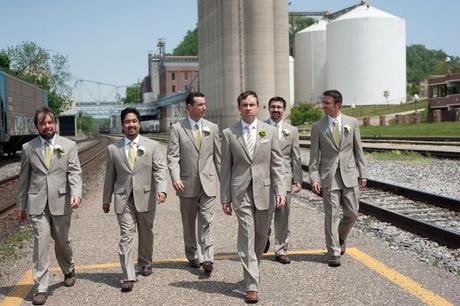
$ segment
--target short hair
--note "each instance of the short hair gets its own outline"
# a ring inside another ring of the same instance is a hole
[[[257,104],[258,106],[259,104],[258,97],[256,93],[254,91],[248,90],[243,92],[238,96],[237,101],[239,106],[242,100],[246,99],[249,96],[254,96],[256,98]]]
[[[45,106],[42,107],[36,111],[34,118],[34,123],[37,128],[38,126],[38,124],[41,123],[46,116],[47,115],[49,115],[55,124],[56,122],[56,117],[54,113],[49,107]],[[43,114],[43,118],[42,116],[40,121],[39,123],[39,118],[40,114]]]
[[[186,106],[189,105],[194,105],[194,98],[197,97],[205,97],[205,95],[203,93],[199,92],[190,92],[187,96],[185,102],[186,100]]]
[[[338,103],[342,104],[343,98],[342,99],[342,94],[337,90],[327,90],[323,92],[323,96],[328,96],[333,98],[335,104],[339,104]]]
[[[270,108],[272,102],[282,102],[284,110],[285,108],[286,110],[286,102],[284,98],[280,96],[275,96],[270,99],[268,104]]]
[[[127,107],[121,111],[121,123],[123,124],[125,118],[128,113],[132,113],[135,114],[139,122],[141,121],[140,114],[140,112],[134,107]]]

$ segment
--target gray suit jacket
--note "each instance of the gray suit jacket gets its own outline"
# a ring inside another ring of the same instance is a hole
[[[328,124],[328,117],[326,116],[313,124],[311,132],[311,140],[309,170],[311,182],[321,182],[322,187],[330,187],[338,167],[344,184],[348,188],[358,186],[358,177],[367,179],[368,175],[360,138],[359,125],[358,121],[354,118],[342,114],[343,128],[343,135],[339,148],[334,142],[332,133]]]
[[[82,188],[81,170],[77,152],[77,146],[75,142],[56,134],[55,139],[55,146],[61,146],[64,152],[61,153],[54,150],[49,168],[47,168],[45,162],[39,136],[23,145],[20,172],[18,186],[17,209],[27,209],[29,215],[37,215],[42,214],[47,204],[52,215],[64,215],[69,214],[73,211],[70,202],[70,196],[77,196],[81,198]]]
[[[221,186],[221,203],[232,203],[237,210],[251,181],[253,190],[254,200],[255,207],[259,210],[265,210],[270,208],[271,189],[278,195],[286,195],[286,191],[283,183],[284,176],[283,175],[284,170],[282,154],[280,148],[278,135],[273,127],[259,120],[258,123],[256,140],[253,159],[249,157],[240,121],[232,127],[223,130],[222,149]],[[269,188],[273,185],[273,189]]]
[[[109,145],[107,149],[107,160],[103,196],[103,203],[111,203],[112,193],[114,196],[115,213],[119,214],[123,213],[130,195],[133,191],[134,203],[138,212],[143,212],[155,210],[156,206],[156,192],[164,192],[166,195],[167,187],[166,177],[167,173],[165,159],[160,149],[159,143],[141,135],[139,139],[139,146],[145,147],[145,152],[138,151],[136,158],[134,170],[130,169],[124,149],[124,139],[122,139],[116,144]]]
[[[200,149],[196,146],[195,141],[188,117],[173,125],[171,131],[167,154],[168,165],[172,181],[182,180],[184,186],[184,190],[176,193],[180,197],[194,197],[198,196],[202,187],[205,193],[209,197],[216,197],[219,182],[218,177],[218,173],[220,173],[221,153],[221,147],[218,126],[212,122],[208,121],[203,118],[203,130]]]
[[[302,184],[302,171],[300,150],[299,141],[298,129],[284,121],[282,123],[282,134],[280,142],[280,146],[284,160],[285,177],[286,187],[285,185],[286,191],[291,191],[291,185],[297,183]],[[267,124],[271,124],[270,118],[265,121]]]

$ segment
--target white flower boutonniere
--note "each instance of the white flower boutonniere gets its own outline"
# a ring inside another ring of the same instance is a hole
[[[351,130],[351,126],[347,124],[344,125],[344,129],[346,132],[350,132]]]
[[[283,128],[282,133],[284,137],[289,137],[290,133],[288,129],[284,129]]]
[[[54,151],[58,156],[59,157],[64,153],[64,149],[61,147],[63,146],[57,145],[54,146]]]
[[[260,138],[264,138],[266,135],[266,131],[264,129],[260,129],[258,133]]]
[[[205,135],[209,135],[211,132],[210,128],[206,126],[205,125],[202,129],[203,134]]]
[[[138,155],[141,156],[145,154],[145,147],[141,145],[140,144],[137,148]]]

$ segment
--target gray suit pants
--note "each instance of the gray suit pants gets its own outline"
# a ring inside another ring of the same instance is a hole
[[[69,231],[71,219],[71,214],[57,216],[51,215],[47,205],[45,211],[39,215],[30,215],[30,220],[33,228],[34,236],[33,263],[33,269],[32,269],[34,281],[38,284],[37,292],[47,292],[49,285],[49,251],[48,249],[51,238],[53,238],[55,246],[55,252],[56,258],[61,269],[64,274],[70,273],[74,268],[73,255],[71,247],[71,240],[69,236]]]
[[[289,191],[286,196],[286,204],[280,208],[276,208],[276,203],[272,203],[272,207],[275,207],[271,210],[269,223],[270,225],[274,215],[274,222],[275,244],[275,255],[287,255],[288,246],[289,242],[290,230],[289,226],[290,204],[291,194]],[[277,196],[273,196],[271,200],[275,202]]]
[[[235,213],[237,217],[239,226],[238,231],[237,251],[243,268],[244,278],[244,282],[246,290],[258,291],[260,278],[259,273],[259,265],[266,243],[268,234],[270,210],[257,210],[254,204],[252,188],[252,184],[250,184],[238,209],[235,209]]]
[[[340,256],[341,248],[340,249],[339,239],[345,241],[354,223],[358,216],[359,202],[359,187],[354,187],[348,188],[343,185],[343,182],[339,171],[338,171],[333,181],[331,188],[324,188],[323,194],[323,198],[325,218],[325,237],[327,250],[329,256]],[[343,216],[339,224],[340,207],[342,207],[343,212]]]
[[[139,238],[138,247],[138,266],[151,266],[152,262],[153,246],[153,227],[154,215],[153,211],[139,212],[135,208],[133,196],[131,193],[126,208],[122,214],[117,214],[117,217],[120,229],[119,254],[120,262],[125,280],[130,280],[135,281],[136,277],[134,263],[134,243],[137,225],[137,229]]]
[[[190,261],[194,259],[198,259],[200,263],[207,261],[213,262],[214,258],[214,232],[213,221],[216,197],[209,197],[201,190],[199,197],[180,197],[180,207],[183,229],[183,235],[186,258]]]

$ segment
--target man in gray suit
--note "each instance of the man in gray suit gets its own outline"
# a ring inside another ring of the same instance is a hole
[[[190,92],[186,98],[186,105],[189,116],[172,126],[167,155],[168,165],[173,186],[180,199],[180,208],[182,220],[185,253],[191,267],[199,268],[201,264],[205,273],[209,276],[213,270],[214,252],[213,220],[217,191],[219,185],[218,176],[220,169],[221,150],[218,126],[203,118],[206,110],[206,103],[204,95],[198,92]]]
[[[290,231],[289,226],[290,203],[291,191],[297,194],[301,189],[302,177],[301,158],[300,153],[298,129],[287,123],[283,118],[284,113],[286,110],[286,101],[281,97],[272,97],[269,101],[269,106],[270,118],[265,122],[276,128],[280,143],[280,145],[284,160],[284,181],[287,194],[286,199],[286,203],[283,207],[274,209],[270,215],[270,224],[274,214],[275,244],[275,260],[283,264],[290,264],[290,259],[287,255]],[[266,246],[264,252],[268,251],[270,243],[268,237]],[[271,199],[272,201],[276,200],[274,194]],[[271,229],[267,235],[270,236]],[[276,205],[270,205],[273,207]]]
[[[41,305],[46,302],[49,283],[49,272],[48,247],[52,236],[55,243],[55,256],[64,275],[64,285],[71,288],[76,282],[73,257],[69,232],[72,211],[80,206],[82,189],[81,170],[77,152],[77,146],[75,142],[60,136],[56,132],[56,118],[51,109],[44,107],[36,112],[34,120],[39,136],[23,145],[20,172],[18,185],[17,208],[16,214],[19,219],[26,219],[26,210],[32,225],[34,234],[33,269],[34,282],[38,284],[37,293],[34,294],[32,301],[34,305]]]
[[[237,249],[243,269],[246,293],[245,298],[246,303],[257,303],[259,286],[259,265],[267,239],[269,224],[269,216],[272,193],[276,194],[276,206],[280,209],[285,203],[285,190],[283,182],[283,158],[280,150],[278,133],[274,128],[256,118],[259,107],[258,99],[256,93],[252,91],[246,91],[238,96],[238,106],[241,116],[241,121],[223,131],[222,148],[221,183],[221,201],[224,214],[231,215],[234,209],[239,224]]]
[[[325,218],[325,235],[328,254],[328,266],[337,267],[341,265],[340,256],[345,253],[346,239],[358,215],[359,201],[359,188],[366,187],[368,174],[361,144],[358,120],[354,118],[341,114],[342,96],[338,90],[328,90],[323,93],[322,105],[326,116],[313,124],[311,132],[311,143],[309,169],[312,188],[312,192],[323,195]],[[339,209],[341,205],[343,212],[343,217],[339,225]]]
[[[139,135],[140,125],[140,112],[135,108],[127,107],[121,113],[122,130],[125,136],[118,143],[109,145],[107,149],[107,160],[103,196],[103,211],[108,214],[113,194],[114,208],[120,228],[119,257],[124,277],[121,288],[121,292],[130,292],[136,279],[134,264],[134,236],[137,228],[139,237],[137,262],[143,276],[149,276],[152,272],[153,234],[153,224],[157,200],[160,204],[165,201],[167,188],[166,181],[167,172],[165,159],[158,142]]]

